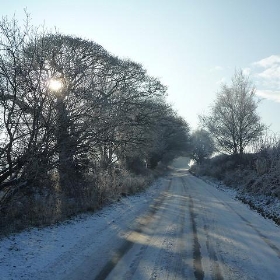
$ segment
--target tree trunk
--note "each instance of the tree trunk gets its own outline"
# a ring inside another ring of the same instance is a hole
[[[72,190],[70,188],[71,176],[73,176],[74,169],[73,166],[73,154],[71,151],[71,141],[69,133],[69,119],[66,108],[65,103],[63,98],[58,98],[56,106],[57,114],[57,128],[56,137],[57,141],[58,159],[58,169],[60,184],[61,188],[65,193],[70,194]]]

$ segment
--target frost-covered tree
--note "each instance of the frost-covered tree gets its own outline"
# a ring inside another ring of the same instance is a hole
[[[218,147],[223,151],[233,154],[243,154],[245,147],[254,140],[258,138],[265,131],[266,127],[265,125],[261,123],[259,115],[257,113],[258,102],[255,98],[255,89],[252,85],[248,77],[244,75],[241,70],[235,72],[230,86],[224,84],[218,93],[209,115],[205,115],[201,117],[202,122],[204,126],[212,135],[216,142]]]
[[[11,20],[4,18],[0,19],[0,181],[0,190],[8,190],[12,196],[19,186],[47,186],[52,191],[56,190],[73,197],[82,194],[84,182],[91,176],[95,179],[102,171],[111,172],[119,168],[138,173],[140,164],[144,174],[148,171],[146,166],[156,166],[158,162],[168,159],[181,153],[185,148],[188,137],[188,124],[180,119],[166,103],[166,87],[156,78],[150,76],[142,65],[128,59],[121,59],[110,54],[101,46],[92,41],[73,36],[44,31],[30,25],[27,16],[26,24],[20,24],[15,18]],[[51,189],[52,184],[57,187]]]

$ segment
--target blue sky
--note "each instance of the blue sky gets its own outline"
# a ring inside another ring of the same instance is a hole
[[[30,0],[23,1],[15,0],[1,1],[1,14],[11,16],[15,13],[17,18],[23,17],[25,7],[30,14],[34,25],[44,24],[48,28],[56,27],[60,32],[90,39],[101,45],[113,54],[130,59],[143,64],[149,74],[158,77],[168,88],[168,100],[182,117],[186,119],[194,130],[198,125],[198,115],[207,112],[214,100],[222,82],[229,83],[235,69],[243,69],[250,77],[257,89],[257,96],[262,99],[258,111],[264,123],[270,126],[271,131],[280,133],[280,38],[279,34],[280,18],[280,0],[274,0],[172,0],[82,0],[76,1],[50,0],[46,1]]]

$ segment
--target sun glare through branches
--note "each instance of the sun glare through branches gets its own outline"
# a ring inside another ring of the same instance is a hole
[[[62,89],[63,85],[61,81],[56,79],[50,79],[48,86],[49,88],[50,89],[54,91],[60,91],[58,90]]]

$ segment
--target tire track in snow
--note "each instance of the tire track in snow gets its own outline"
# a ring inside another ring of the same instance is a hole
[[[223,273],[233,272],[232,279],[267,279],[263,277],[263,271],[258,268],[260,272],[257,276],[262,275],[262,278],[249,278],[253,275],[255,275],[251,277],[257,277],[253,270],[248,272],[244,273],[248,268],[243,268],[247,266],[251,269],[254,265],[251,260],[257,263],[261,258],[263,253],[264,257],[268,248],[268,247],[275,253],[278,259],[280,259],[280,247],[275,245],[275,243],[262,232],[259,228],[255,225],[246,217],[244,217],[243,213],[240,213],[239,209],[232,207],[235,205],[232,205],[226,201],[222,200],[220,196],[215,193],[214,189],[212,190],[206,187],[203,187],[203,191],[207,193],[211,196],[216,198],[220,205],[222,205],[230,212],[235,214],[243,221],[247,228],[251,228],[251,231],[254,231],[256,235],[251,235],[253,238],[257,236],[267,245],[266,250],[264,246],[261,250],[263,251],[259,250],[254,258],[250,258],[250,253],[245,255],[242,257],[237,255],[240,261],[236,263],[236,260],[229,259],[225,260],[221,254],[218,255],[222,264],[226,264],[226,267],[222,265]],[[232,243],[230,239],[228,242],[234,247],[233,242],[239,242],[234,237]],[[233,252],[229,251],[224,253],[228,253],[235,257],[234,253],[234,249]],[[276,272],[271,269],[271,275]],[[263,268],[265,268],[265,265],[261,263]],[[228,268],[227,272],[223,269]],[[245,247],[241,248],[245,251]],[[244,228],[244,232],[246,232],[245,227]],[[268,261],[264,260],[264,263]],[[227,277],[230,277],[227,273]],[[274,279],[279,279],[277,278],[271,278]],[[209,184],[203,182],[207,185]]]
[[[189,209],[191,221],[192,228],[193,234],[193,261],[194,275],[197,280],[203,280],[204,278],[204,272],[202,266],[202,258],[200,249],[201,247],[199,243],[197,231],[197,226],[195,220],[194,205],[193,200],[191,196],[189,196]]]
[[[194,237],[193,251],[193,255],[194,273],[197,280],[204,279],[204,273],[202,265],[201,246],[198,241],[197,226],[195,220],[194,205],[193,200],[191,195],[189,193],[189,210],[191,219],[191,223]],[[212,279],[215,280],[223,280],[223,278],[216,253],[214,249],[211,245],[210,239],[208,231],[208,226],[204,224],[204,230],[206,237],[206,246],[213,269],[212,273]],[[186,189],[188,188],[183,176],[181,178],[183,184]]]
[[[131,249],[134,244],[135,243],[127,238],[126,238],[121,245],[118,250],[113,253],[113,256],[109,262],[105,265],[94,279],[97,280],[102,280],[106,278],[111,272],[123,256]],[[161,195],[150,208],[145,216],[142,220],[142,222],[126,237],[128,237],[134,233],[141,234],[146,226],[154,219],[154,216],[161,206],[166,198],[172,182],[171,178],[167,189],[164,193],[161,194]]]
[[[189,211],[193,236],[193,263],[194,275],[197,280],[203,280],[204,278],[204,273],[202,265],[202,258],[200,248],[201,250],[201,246],[198,239],[197,225],[195,219],[196,213],[195,215],[194,208],[194,203],[191,195],[190,194],[188,195],[189,199]],[[186,189],[187,187],[187,186],[182,176],[181,178],[182,182],[185,187]]]
[[[210,259],[213,261],[213,266],[214,272],[213,270],[212,278],[215,280],[223,280],[223,277],[221,273],[220,267],[218,263],[218,259],[215,251],[211,245],[210,239],[209,237],[208,226],[206,225],[204,225],[204,229],[206,236],[206,247],[209,254]]]
[[[254,226],[245,218],[234,210],[230,205],[223,203],[223,204],[229,208],[239,216],[248,226],[252,228],[265,243],[276,253],[279,259],[280,259],[280,249],[275,245],[263,234]]]
[[[186,270],[185,264],[186,252],[184,252],[185,248],[184,242],[186,242],[184,239],[185,230],[186,224],[186,217],[187,201],[187,197],[182,197],[183,201],[181,201],[181,213],[180,220],[179,225],[180,223],[179,240],[177,246],[179,246],[178,250],[176,251],[179,251],[179,247],[181,249],[180,252],[181,253],[177,256],[181,259],[177,259],[175,265],[175,270],[178,271],[179,274],[184,275],[185,275],[185,268]],[[187,193],[186,188],[187,187],[183,184],[182,184],[185,195]]]
[[[236,211],[232,206],[228,204],[223,201],[222,201],[212,192],[205,188],[206,191],[213,196],[218,200],[219,200],[221,204],[222,204],[229,209],[239,216],[248,226],[252,228],[265,243],[276,253],[279,259],[280,259],[280,249],[274,244],[263,234],[253,225],[245,218]]]
[[[174,219],[171,224],[167,225],[167,230],[165,234],[166,237],[163,241],[160,247],[161,251],[154,265],[153,270],[151,274],[150,280],[155,279],[186,279],[185,272],[186,272],[185,255],[185,237],[184,239],[185,231],[185,218],[187,206],[188,199],[186,195],[186,189],[184,184],[178,180],[173,180],[173,187],[177,189],[181,188],[180,195],[176,195],[176,191],[172,190],[171,199],[174,201],[170,205],[169,211],[173,212],[173,208],[176,204],[176,209],[180,208],[179,209],[177,219]]]

